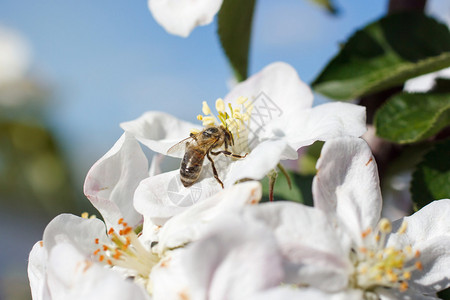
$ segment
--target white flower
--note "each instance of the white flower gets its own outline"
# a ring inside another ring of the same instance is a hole
[[[58,216],[49,223],[44,232],[43,241],[37,242],[30,253],[28,271],[33,300],[68,299],[151,299],[142,285],[126,280],[123,274],[111,268],[105,268],[104,264],[95,258],[94,254],[101,245],[112,245],[112,241],[106,236],[104,223],[97,219],[86,219],[66,214]]]
[[[152,274],[155,280],[152,280],[155,299],[209,299],[213,300],[226,299],[245,299],[263,290],[278,286],[284,277],[281,254],[272,233],[262,224],[255,223],[247,224],[234,215],[228,215],[221,218],[210,226],[207,234],[200,240],[187,246],[184,251],[174,255],[156,268]]]
[[[309,87],[301,81],[294,69],[287,64],[279,62],[268,66],[261,71],[235,87],[223,100],[218,100],[216,105],[219,115],[215,124],[218,125],[218,118],[232,130],[235,146],[230,149],[236,154],[248,154],[244,159],[234,159],[221,154],[213,157],[218,174],[225,187],[230,186],[243,179],[261,179],[283,159],[297,159],[297,149],[311,144],[317,140],[327,140],[334,137],[345,136],[359,136],[365,132],[365,111],[364,107],[346,103],[331,103],[312,107],[313,96]],[[155,213],[160,214],[162,210],[169,217],[195,202],[205,198],[220,190],[220,185],[213,176],[211,165],[206,158],[199,180],[188,189],[181,185],[178,170],[147,178],[141,182],[135,193],[135,202],[147,201],[152,203]],[[179,120],[168,114],[157,112],[148,112],[136,120],[121,124],[122,128],[152,150],[165,155],[171,146],[188,137],[193,128],[199,131],[203,127]],[[200,117],[207,126],[215,122],[208,105],[203,105],[203,116]],[[183,152],[171,153],[181,158]]]
[[[364,295],[364,299],[424,299],[428,296],[431,300],[436,292],[450,286],[450,227],[450,200],[435,201],[411,216],[392,223],[386,219],[380,219],[381,201],[376,164],[368,146],[363,140],[351,138],[344,138],[328,141],[325,145],[317,165],[318,173],[313,182],[315,209],[292,203],[271,203],[248,209],[247,214],[259,220],[263,220],[275,233],[282,252],[287,259],[291,274],[287,283],[304,284],[330,292],[361,291]]]
[[[172,34],[187,37],[196,26],[206,25],[212,22],[215,15],[219,10],[222,4],[223,0],[148,0],[148,6],[156,21],[168,32]]]
[[[172,218],[162,227],[144,222],[144,232],[136,234],[133,227],[122,218],[118,219],[107,231],[104,223],[94,218],[82,218],[67,214],[59,215],[49,223],[44,232],[43,241],[36,243],[30,254],[28,270],[33,299],[120,299],[125,296],[134,299],[149,299],[154,293],[154,281],[158,281],[158,275],[154,275],[154,270],[163,268],[174,257],[180,256],[184,246],[202,238],[207,232],[209,223],[215,220],[220,214],[236,212],[248,204],[257,204],[261,197],[261,185],[257,182],[248,182],[227,189]],[[109,219],[114,214],[108,213]],[[161,292],[161,286],[156,289]],[[161,295],[171,292],[165,291]],[[165,299],[163,295],[159,299]]]
[[[26,41],[16,32],[10,29],[0,27],[0,87],[5,84],[20,80],[23,80],[28,69],[30,61],[30,50]]]
[[[94,206],[102,215],[108,228],[115,226],[120,218],[124,218],[130,226],[134,226],[142,222],[142,216],[134,209],[133,202],[133,196],[136,188],[141,180],[148,177],[148,161],[139,144],[133,136],[125,133],[121,137],[111,149],[91,167],[86,177],[84,187],[84,193]]]

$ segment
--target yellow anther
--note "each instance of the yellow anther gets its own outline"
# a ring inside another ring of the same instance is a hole
[[[82,218],[87,219],[89,218],[89,216],[88,212],[83,212],[81,215]]]
[[[216,109],[220,114],[220,112],[224,113],[226,108],[225,104],[223,100],[224,99],[218,98],[216,101]]]
[[[387,276],[388,278],[391,282],[395,282],[398,281],[398,277],[397,274],[393,273],[390,269],[389,271],[390,271],[392,272],[387,272]]]
[[[233,117],[233,118],[238,119],[242,119],[242,114],[238,112],[234,112]]]
[[[199,114],[198,116],[197,114],[197,118],[200,122],[201,121],[203,120],[203,116]]]
[[[386,233],[390,233],[392,229],[392,225],[390,221],[388,219],[384,218],[380,220],[379,224],[379,228],[381,232]]]
[[[371,228],[368,228],[368,229],[362,232],[361,234],[362,238],[366,238],[372,231]]]
[[[420,257],[420,253],[421,254],[419,250],[416,250],[415,255],[416,258]]]
[[[404,234],[406,232],[407,228],[407,222],[405,221],[403,221],[398,231],[397,232],[397,233],[402,234]]]
[[[403,278],[407,280],[409,280],[411,277],[411,272],[407,271],[403,273]]]
[[[396,249],[392,247],[388,247],[387,249],[386,247],[384,251],[386,255],[390,255],[395,254],[397,253]]]
[[[409,245],[405,247],[404,250],[409,254],[413,253],[412,252],[412,247]]]
[[[195,134],[197,134],[201,131],[195,128],[194,128],[190,130],[190,133]]]
[[[415,263],[415,267],[419,270],[423,270],[423,266],[421,262],[419,261],[418,261]]]
[[[248,99],[247,97],[240,96],[236,101],[236,103],[240,105],[245,103]]]
[[[203,101],[202,104],[202,111],[204,115],[207,115],[211,114],[211,110],[208,105],[206,101]]]
[[[214,117],[208,116],[204,117],[203,118],[203,125],[206,126],[214,125],[215,122]]]
[[[401,292],[405,292],[408,288],[409,286],[407,282],[403,281],[400,285],[400,288],[399,288]]]
[[[94,214],[90,216],[89,219],[96,219],[96,215]]]
[[[248,114],[252,114],[251,113],[254,107],[253,103],[249,102],[248,102],[244,104],[245,109]]]

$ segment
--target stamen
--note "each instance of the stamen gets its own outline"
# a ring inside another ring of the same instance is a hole
[[[380,220],[379,225],[380,231],[384,233],[390,233],[392,229],[392,226],[390,221],[384,218]]]
[[[224,99],[218,98],[216,101],[216,110],[220,113],[225,113],[225,104],[223,100]]]
[[[385,242],[388,235],[392,230],[392,225],[390,221],[386,219],[381,219],[378,225],[378,231],[374,232],[369,228],[361,233],[363,240],[363,244],[355,251],[356,255],[351,256],[355,266],[355,273],[351,281],[351,286],[355,288],[359,288],[367,291],[372,290],[378,286],[396,288],[403,292],[409,288],[408,282],[412,277],[412,272],[424,269],[418,258],[421,252],[417,251],[413,252],[411,246],[405,246],[402,250],[394,246],[386,247]],[[403,234],[406,230],[406,222],[404,222],[396,233]]]
[[[204,115],[207,115],[211,114],[211,110],[208,105],[206,101],[203,101],[202,104],[202,111]]]
[[[403,221],[398,231],[396,232],[399,234],[404,234],[406,232],[407,228],[407,222],[405,221]]]
[[[203,116],[203,125],[206,126],[214,125],[215,122],[214,117],[209,116],[205,116],[204,118]]]
[[[202,109],[203,115],[197,116],[197,120],[202,121],[204,127],[211,126],[216,126],[221,125],[228,129],[232,135],[234,142],[231,146],[235,153],[249,152],[248,137],[249,132],[248,128],[251,117],[251,112],[253,108],[253,104],[244,97],[240,97],[235,101],[242,107],[234,107],[230,102],[228,105],[229,112],[227,112],[227,106],[222,98],[216,99],[215,107],[217,111],[217,115],[216,116],[211,113],[211,110],[205,101],[202,104]],[[236,142],[239,138],[240,142]]]
[[[190,130],[190,133],[193,134],[197,134],[201,131],[199,130],[194,128]]]
[[[236,103],[240,105],[244,104],[248,99],[249,98],[241,96],[237,98]]]
[[[111,228],[108,232],[111,244],[104,244],[99,248],[93,252],[93,255],[98,257],[98,262],[103,262],[113,267],[116,266],[126,269],[131,276],[142,278],[147,280],[152,268],[158,263],[159,257],[148,250],[142,245],[132,227],[128,226],[126,221],[125,223],[123,219],[119,219],[118,224],[123,227],[117,232]],[[98,238],[94,240],[96,244],[100,243]]]

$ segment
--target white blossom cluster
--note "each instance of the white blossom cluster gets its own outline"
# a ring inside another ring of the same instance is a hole
[[[365,131],[365,111],[363,107],[345,103],[332,103],[312,107],[313,96],[308,86],[302,82],[293,68],[285,63],[274,63],[238,85],[218,103],[218,112],[225,116],[224,107],[232,110],[227,116],[241,121],[246,134],[233,134],[235,146],[244,140],[245,148],[230,150],[249,153],[243,160],[224,157],[216,160],[216,167],[224,186],[223,190],[212,174],[210,162],[206,159],[199,180],[187,189],[180,184],[179,170],[156,174],[156,161],[149,164],[141,144],[155,152],[165,155],[170,147],[187,137],[193,129],[202,130],[201,126],[182,121],[166,113],[148,112],[136,120],[121,124],[124,133],[114,146],[92,167],[86,178],[84,189],[86,196],[102,215],[103,220],[66,214],[59,215],[48,224],[41,241],[37,242],[30,253],[28,271],[33,299],[161,299],[165,300],[274,299],[437,299],[435,293],[450,286],[450,199],[435,201],[411,216],[393,222],[379,218],[382,204],[376,163],[368,146],[360,137]],[[313,183],[314,208],[289,201],[260,203],[262,191],[259,181],[283,159],[297,159],[297,150],[317,140],[325,141]],[[248,116],[242,116],[243,108],[233,107],[236,98],[243,107],[248,100],[253,107],[247,106]],[[209,107],[204,105],[203,114],[211,114]]]

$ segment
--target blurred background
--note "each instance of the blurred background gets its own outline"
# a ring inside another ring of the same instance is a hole
[[[1,0],[0,5],[0,289],[0,299],[31,299],[26,271],[28,254],[35,242],[41,239],[46,224],[59,213],[70,212],[78,215],[84,211],[96,213],[82,193],[84,177],[92,164],[109,150],[122,133],[118,123],[134,119],[150,109],[164,111],[193,122],[201,109],[201,100],[212,101],[225,95],[233,81],[232,74],[218,40],[215,23],[197,29],[186,39],[167,34],[154,20],[147,7],[146,1],[61,1]],[[272,62],[285,61],[295,67],[303,81],[310,83],[339,49],[339,43],[344,41],[357,29],[385,14],[388,1],[363,1],[357,0],[335,1],[340,13],[332,15],[306,0],[259,0],[255,11],[250,56],[250,75]],[[446,0],[430,0],[427,7],[429,13],[438,17],[450,15],[450,3]],[[327,100],[317,96],[316,104]]]

